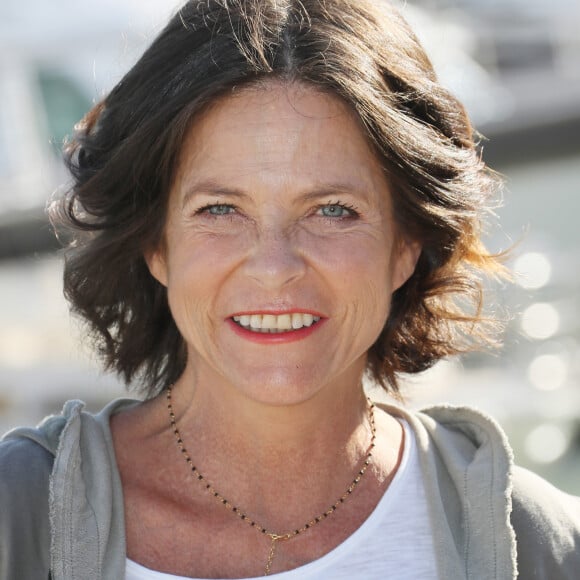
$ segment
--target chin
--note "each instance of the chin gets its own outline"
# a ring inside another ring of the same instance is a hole
[[[253,379],[237,387],[241,392],[250,399],[265,405],[286,406],[298,405],[307,401],[316,395],[323,387],[320,382],[314,382],[311,377],[297,377],[293,372],[291,376],[277,372],[275,377],[271,375],[258,378],[254,375]]]

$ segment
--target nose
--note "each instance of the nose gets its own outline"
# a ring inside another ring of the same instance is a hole
[[[287,286],[303,277],[306,271],[306,263],[291,232],[286,232],[279,229],[268,229],[261,232],[257,237],[243,266],[244,274],[258,283],[263,289],[276,290]]]

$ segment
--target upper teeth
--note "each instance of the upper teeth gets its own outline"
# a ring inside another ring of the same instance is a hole
[[[308,327],[320,320],[320,317],[305,313],[291,313],[279,315],[263,314],[258,314],[234,316],[233,320],[242,326],[248,329],[260,332],[276,332],[292,330],[296,330],[304,327]]]

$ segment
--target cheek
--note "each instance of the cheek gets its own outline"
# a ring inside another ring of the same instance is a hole
[[[235,269],[239,254],[235,250],[240,248],[240,244],[234,240],[232,236],[222,238],[189,240],[182,240],[172,244],[167,268],[168,274],[167,288],[169,305],[174,319],[183,336],[189,341],[195,337],[212,331],[213,324],[211,314],[215,312],[215,302],[230,272]]]
[[[319,241],[312,259],[322,276],[333,285],[339,312],[343,312],[343,316],[349,319],[348,326],[358,333],[378,334],[381,330],[388,314],[391,298],[391,279],[390,242],[375,236],[345,236],[332,241]]]
[[[392,244],[372,235],[345,235],[327,239],[323,237],[312,239],[308,252],[313,262],[317,264],[331,275],[336,273],[343,278],[345,284],[370,284],[382,289],[385,293],[389,291],[391,274],[391,263],[389,258]]]
[[[386,284],[383,279],[369,276],[365,281],[359,282],[356,289],[356,302],[350,305],[350,309],[352,313],[352,320],[351,325],[355,334],[362,337],[365,343],[367,349],[374,342],[382,330],[386,322],[390,309],[391,297]]]
[[[188,343],[197,342],[196,337],[201,336],[202,332],[207,331],[207,313],[209,309],[207,301],[208,294],[203,292],[203,285],[198,283],[196,279],[189,279],[185,280],[178,277],[175,277],[170,280],[168,287],[168,301],[170,310],[173,318],[181,334]]]
[[[242,235],[191,234],[172,241],[168,259],[169,285],[173,281],[176,286],[182,285],[185,279],[196,279],[199,285],[209,285],[213,283],[231,269],[238,260],[244,244]]]

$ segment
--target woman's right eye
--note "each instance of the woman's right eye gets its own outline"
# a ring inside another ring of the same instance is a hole
[[[199,209],[196,213],[199,214],[208,214],[214,216],[222,216],[230,214],[235,212],[234,206],[227,204],[210,204]]]

